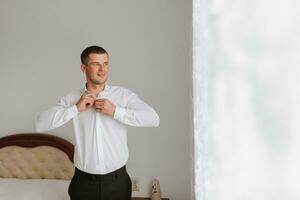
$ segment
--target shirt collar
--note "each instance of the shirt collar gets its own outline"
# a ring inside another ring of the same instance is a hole
[[[107,93],[110,87],[110,84],[109,86],[106,82],[104,88],[102,91],[101,90],[97,97],[99,97],[99,95],[103,96],[106,92]],[[85,85],[81,90],[82,94],[86,92],[87,90],[86,83]]]

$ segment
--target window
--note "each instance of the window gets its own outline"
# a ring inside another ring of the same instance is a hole
[[[299,10],[300,2],[295,0],[276,1],[266,0],[193,0],[193,67],[194,133],[195,200],[295,200],[300,199],[299,181],[300,177],[300,26]]]

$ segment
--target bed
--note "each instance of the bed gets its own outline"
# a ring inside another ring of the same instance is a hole
[[[70,200],[67,191],[70,180],[73,175],[74,171],[73,159],[74,147],[71,143],[66,140],[56,136],[46,134],[34,133],[26,133],[20,134],[11,135],[0,138],[0,200],[42,200],[49,200]]]
[[[72,143],[62,138],[56,136],[43,133],[24,133],[20,134],[14,134],[0,138],[0,200],[68,200],[70,199],[67,192],[70,181],[74,173],[73,157],[74,151],[74,147]],[[146,200],[151,198],[133,197],[132,200]]]

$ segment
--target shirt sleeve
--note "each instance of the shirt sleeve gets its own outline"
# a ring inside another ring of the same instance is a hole
[[[36,128],[36,132],[42,132],[57,128],[68,122],[78,114],[77,106],[75,105],[68,105],[68,102],[66,97],[62,97],[58,103],[54,106],[47,110],[46,110],[38,115],[36,119],[35,128]]]
[[[136,94],[132,93],[130,93],[127,104],[125,107],[116,106],[114,116],[115,119],[125,124],[133,126],[142,127],[158,127],[160,122],[160,119],[158,115],[154,109],[140,99]]]

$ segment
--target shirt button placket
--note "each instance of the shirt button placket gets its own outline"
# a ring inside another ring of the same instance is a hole
[[[98,158],[100,162],[101,170],[105,169],[104,168],[104,162],[103,145],[103,141],[102,136],[103,138],[101,127],[102,123],[101,122],[101,113],[96,113],[96,132],[97,146],[97,150]]]

